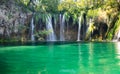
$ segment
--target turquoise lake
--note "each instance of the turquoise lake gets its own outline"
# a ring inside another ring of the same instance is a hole
[[[77,43],[50,43],[40,44],[26,45],[28,44],[22,45],[1,45],[0,48],[0,74],[120,74],[120,42],[80,42]]]

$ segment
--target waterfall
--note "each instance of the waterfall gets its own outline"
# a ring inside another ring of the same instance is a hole
[[[117,36],[117,39],[119,42],[120,38],[120,31],[119,29]]]
[[[61,21],[60,26],[60,41],[65,41],[64,35],[64,31],[65,21],[65,15],[63,15],[63,18],[61,14],[60,13],[60,23]]]
[[[113,41],[114,42],[120,41],[120,30],[116,33],[118,34],[114,36]]]
[[[35,40],[34,35],[34,18],[32,16],[31,25],[31,41],[34,41]]]
[[[46,28],[48,32],[49,30],[49,33],[47,37],[47,41],[56,41],[56,36],[53,29],[52,23],[52,19],[51,15],[47,15],[46,20]]]
[[[89,27],[91,34],[90,32],[90,36],[89,40],[93,39],[92,38],[92,33],[93,33],[91,29],[93,24],[92,19],[91,17],[89,23]]]
[[[81,27],[82,15],[79,17],[79,23],[78,32],[77,41],[80,41],[80,39]]]

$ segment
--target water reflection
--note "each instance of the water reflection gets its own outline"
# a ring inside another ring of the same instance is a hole
[[[92,73],[93,74],[100,74],[102,73],[107,74],[111,74],[119,72],[119,71],[120,70],[116,71],[118,67],[119,69],[118,62],[120,60],[116,59],[116,52],[115,52],[116,50],[114,46],[114,43],[88,43],[86,44],[82,44],[81,46],[81,43],[78,47],[79,51],[79,73],[77,74],[81,73],[86,74]],[[119,43],[118,45],[120,45]]]
[[[119,56],[120,54],[120,42],[119,42],[115,43],[115,45],[117,50],[116,51]],[[120,56],[119,57],[120,59]]]
[[[19,51],[17,47],[13,48],[14,47],[9,47],[9,51],[4,50],[0,50],[0,57],[1,55],[0,62],[4,65],[0,65],[1,70],[2,70],[6,71],[6,73],[7,74],[102,74],[100,73],[107,74],[116,74],[120,73],[120,56],[119,58],[120,52],[120,43],[96,43],[92,42],[88,43],[68,44],[61,45],[57,45],[41,46],[32,46],[28,47],[28,46],[20,47],[18,48],[23,50],[20,50]],[[8,70],[10,71],[8,72],[7,72]],[[5,47],[4,49],[6,49]],[[15,51],[12,51],[13,50]]]
[[[120,42],[116,42],[118,43],[115,43],[116,51],[116,58],[119,59],[120,59]],[[120,66],[120,61],[118,61],[118,65]]]
[[[78,50],[79,54],[79,63],[78,61],[79,68],[79,72],[76,74],[81,74],[79,73],[84,74],[88,74],[88,70],[89,60],[89,55],[88,44],[79,44],[78,47],[79,52]]]

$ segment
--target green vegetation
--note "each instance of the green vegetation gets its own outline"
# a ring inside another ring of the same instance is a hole
[[[84,23],[83,20],[86,16],[87,20],[86,21],[89,26],[88,29],[86,37],[87,39],[90,35],[93,36],[93,39],[99,38],[99,40],[106,38],[106,39],[111,40],[113,39],[114,35],[116,35],[120,28],[120,1],[118,0],[14,0],[14,2],[24,10],[22,11],[27,13],[31,12],[36,14],[34,16],[35,22],[33,23],[38,23],[41,18],[44,24],[45,24],[46,19],[46,14],[50,14],[54,17],[56,17],[55,21],[56,20],[57,21],[59,20],[58,15],[59,14],[65,15],[65,18],[66,22],[69,22],[69,20],[72,16],[73,23],[74,25],[77,21],[78,22],[80,16],[82,16],[82,24]],[[50,33],[44,30],[46,29],[42,29],[41,31],[37,30],[35,31],[36,37],[43,37],[39,39],[41,40],[42,38],[44,39],[46,34]],[[1,0],[0,3],[7,3],[8,0]],[[98,35],[94,34],[95,29],[96,30],[100,33]],[[29,23],[25,24],[26,28],[27,29],[29,28],[27,24],[31,24]],[[9,14],[8,18],[12,18],[12,16],[13,15]],[[20,33],[24,36],[24,32],[27,30],[24,30],[25,31]],[[89,19],[92,19],[92,23],[88,22],[91,20]],[[109,28],[105,28],[106,25]],[[37,24],[34,25],[37,26]],[[57,25],[56,23],[55,25]]]
[[[49,12],[57,12],[57,8],[59,1],[60,0],[16,0],[19,5],[21,5],[27,9],[33,12],[42,12],[40,13]]]

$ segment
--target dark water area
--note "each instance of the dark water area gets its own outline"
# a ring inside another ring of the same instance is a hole
[[[42,43],[37,42],[35,43],[21,43],[1,44],[0,47],[0,74],[103,74],[119,74],[120,72],[120,42],[40,42]]]

